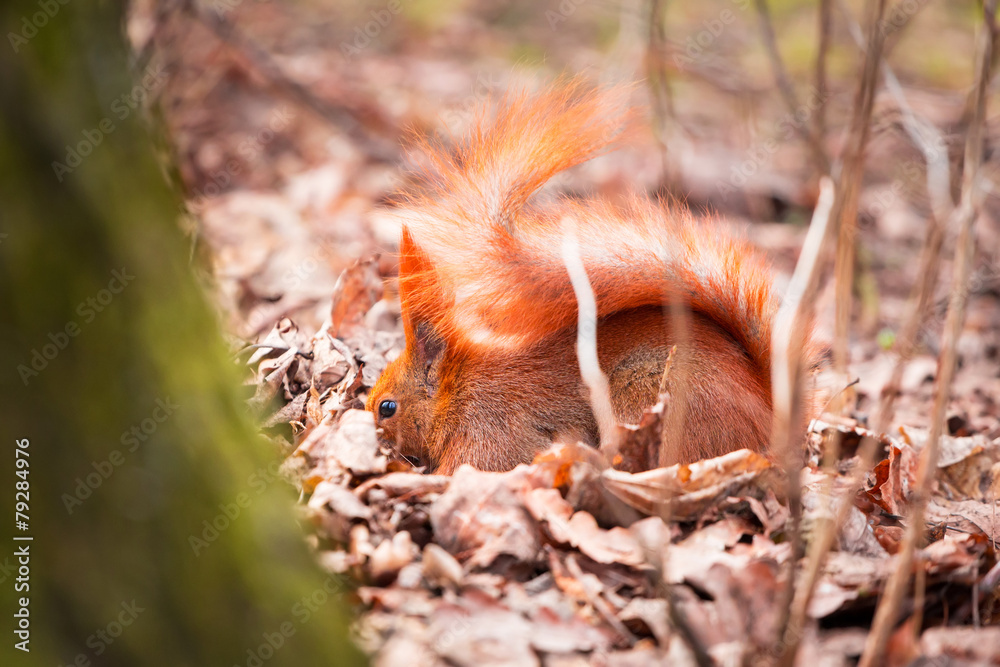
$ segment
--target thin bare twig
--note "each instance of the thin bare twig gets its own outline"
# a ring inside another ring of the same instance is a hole
[[[676,463],[676,452],[688,435],[685,427],[688,410],[688,390],[691,380],[691,365],[687,362],[691,355],[691,324],[692,318],[689,305],[675,297],[667,305],[674,342],[673,351],[669,358],[670,362],[661,379],[661,387],[669,393],[669,410],[665,410],[661,424],[661,445],[659,463],[661,467]],[[674,294],[679,291],[671,290]]]
[[[590,402],[598,426],[601,442],[601,450],[608,465],[614,461],[620,446],[620,433],[615,416],[607,379],[600,367],[597,346],[597,311],[596,300],[581,257],[576,237],[576,224],[568,217],[562,220],[563,240],[561,250],[563,261],[568,272],[578,305],[578,329],[576,350],[582,378],[590,393]]]
[[[808,323],[811,318],[811,308],[818,290],[820,277],[820,254],[827,236],[828,223],[835,195],[834,186],[827,177],[820,182],[820,194],[806,238],[784,300],[774,320],[772,340],[772,379],[775,428],[772,434],[772,445],[778,451],[787,452],[794,449],[796,442],[793,436],[796,422],[794,418],[796,397],[800,395],[802,376],[802,356]]]
[[[686,616],[677,603],[674,587],[667,584],[665,592],[670,621],[694,656],[696,664],[700,667],[712,667],[716,664],[706,648],[694,632],[692,627]]]
[[[981,194],[978,179],[982,158],[987,89],[989,85],[996,33],[995,17],[998,0],[988,0],[984,5],[984,25],[979,35],[977,48],[976,83],[973,92],[973,113],[966,140],[964,169],[961,202],[953,218],[960,230],[956,250],[955,268],[945,328],[945,340],[939,359],[939,368],[930,433],[922,454],[906,530],[897,558],[897,567],[893,570],[876,612],[859,667],[882,664],[888,640],[899,613],[899,609],[906,589],[909,585],[915,550],[924,533],[924,516],[936,470],[940,438],[944,429],[945,415],[957,361],[957,344],[964,324],[968,290],[966,286],[974,254],[973,227],[981,206]]]
[[[917,572],[915,580],[913,628],[914,631],[913,642],[914,646],[919,645],[919,640],[920,628],[923,622],[923,612],[926,600],[926,568],[920,567]]]
[[[832,215],[839,230],[835,273],[836,283],[836,309],[835,336],[833,344],[835,370],[846,375],[848,361],[848,344],[854,270],[858,194],[864,170],[864,157],[870,130],[870,121],[879,73],[884,35],[879,28],[885,10],[886,0],[872,0],[868,3],[867,42],[862,76],[855,94],[854,110],[849,127],[842,167],[837,179],[837,192]]]
[[[938,277],[941,251],[944,239],[945,225],[938,221],[934,215],[928,219],[928,229],[921,255],[920,266],[920,273],[909,300],[908,312],[902,328],[894,343],[893,348],[897,356],[889,379],[883,387],[873,422],[873,431],[884,432],[890,425],[894,416],[895,399],[899,396],[902,377],[906,366],[916,353],[918,336],[926,321],[926,314]]]
[[[832,0],[820,0],[818,18],[818,42],[815,66],[815,84],[817,97],[821,100],[828,100],[827,59],[831,42],[832,30]],[[813,136],[820,142],[821,146],[825,145],[826,129],[826,111],[825,104],[821,103],[815,110],[813,116]]]
[[[670,123],[675,117],[669,78],[662,54],[663,54],[667,43],[665,25],[665,0],[650,0],[648,20],[648,39],[646,55],[646,77],[650,93],[653,118],[653,133],[660,147],[663,173],[662,177],[667,181],[671,176],[668,149],[668,138],[670,131]]]
[[[802,458],[798,445],[802,439],[803,409],[802,400],[805,371],[802,363],[806,336],[812,317],[812,308],[820,281],[821,253],[830,236],[828,232],[831,209],[835,197],[833,183],[824,176],[820,183],[820,196],[784,301],[775,318],[772,337],[772,380],[774,423],[772,431],[772,450],[780,453],[781,460],[786,462],[787,493],[791,513],[790,538],[792,549],[779,608],[782,616],[778,626],[785,636],[777,638],[775,645],[787,646],[797,641],[798,632],[788,634],[787,628],[801,628],[803,619],[793,619],[792,605],[795,589],[795,569],[802,552],[801,519],[801,481]]]
[[[791,114],[796,114],[801,108],[791,80],[777,46],[775,34],[768,5],[766,0],[755,0],[755,5],[759,16],[761,32],[774,72],[776,82],[787,107]],[[829,160],[821,143],[821,138],[814,135],[807,123],[792,123],[793,128],[808,148],[815,168],[820,175],[828,174],[830,169]]]

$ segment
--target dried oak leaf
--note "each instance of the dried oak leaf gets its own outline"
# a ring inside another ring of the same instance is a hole
[[[710,577],[703,582],[704,589],[714,598],[716,608],[722,621],[737,631],[734,640],[747,641],[758,646],[769,646],[773,640],[779,623],[779,599],[783,586],[779,578],[779,566],[772,561],[756,560],[742,568],[731,569],[721,565],[714,565],[709,572]]]
[[[305,335],[300,332],[297,325],[291,320],[287,318],[283,318],[275,324],[264,338],[257,344],[257,348],[246,362],[249,367],[258,364],[266,358],[273,358],[289,351],[299,351],[308,349],[308,341]]]
[[[322,331],[315,336],[312,342],[312,381],[317,390],[322,393],[340,383],[348,374],[352,367],[353,360],[348,359],[344,353],[343,346],[337,345],[326,332]]]
[[[576,547],[585,555],[600,563],[618,563],[633,566],[641,566],[646,562],[644,553],[638,542],[626,528],[616,527],[606,530],[600,528],[592,515],[583,511],[574,512],[572,507],[556,489],[528,489],[524,498],[526,508],[537,521],[544,524],[554,541]]]
[[[615,469],[633,473],[651,470],[658,466],[662,434],[662,415],[665,410],[665,401],[669,400],[669,396],[664,396],[654,405],[644,410],[637,425],[622,425],[618,454],[613,463]]]
[[[639,473],[630,473],[609,469],[602,473],[604,485],[612,494],[628,505],[648,515],[658,514],[665,509],[674,520],[691,521],[698,519],[705,511],[722,499],[731,496],[748,496],[760,499],[765,498],[768,490],[780,491],[779,475],[766,458],[748,450],[739,450],[719,457],[688,464],[680,464]]]
[[[472,667],[487,665],[515,665],[536,666],[541,664],[530,643],[531,623],[520,614],[504,609],[463,609],[451,606],[443,606],[433,615],[428,632],[431,648],[450,664]]]
[[[394,472],[370,479],[358,486],[355,492],[362,500],[371,501],[373,496],[378,493],[380,497],[397,498],[403,498],[411,502],[416,500],[423,501],[432,500],[436,495],[444,492],[452,481],[452,477],[443,475],[428,475],[412,472],[402,472]]]
[[[1000,439],[991,442],[979,434],[966,438],[947,438],[942,444],[948,446],[950,456],[944,459],[940,466],[939,481],[953,489],[955,494],[979,501],[992,502],[1000,497]],[[965,455],[954,461],[956,451]]]
[[[503,554],[512,557],[519,562],[534,562],[538,557],[541,544],[537,525],[524,505],[523,494],[525,489],[534,486],[530,469],[523,465],[504,473],[482,472],[464,464],[455,472],[446,491],[430,505],[429,514],[437,542],[470,568],[487,568]]]
[[[408,631],[396,627],[392,627],[392,635],[380,650],[378,646],[361,646],[370,654],[376,654],[372,664],[376,667],[397,667],[402,664],[414,667],[434,667],[440,664],[440,660],[435,655],[422,636],[422,629],[416,619],[399,619],[393,615],[385,614],[380,614],[381,619],[384,624],[397,623],[402,622],[411,627]],[[365,621],[375,621],[370,613]]]
[[[618,618],[634,633],[641,636],[653,636],[661,646],[666,647],[669,643],[671,633],[668,618],[667,603],[665,599],[633,598],[625,607],[618,612]]]
[[[938,461],[939,480],[951,490],[950,497],[963,496],[970,499],[958,507],[958,501],[938,496],[931,502],[936,503],[928,520],[954,525],[969,520],[987,535],[996,535],[992,504],[1000,487],[1000,447],[979,436],[956,438],[943,435],[941,456]],[[920,450],[904,444],[890,449],[890,456],[874,467],[875,485],[866,493],[872,502],[893,515],[907,514],[909,504],[907,500],[915,480]],[[903,430],[907,437],[917,448],[922,448],[927,434],[913,430]]]
[[[980,532],[994,543],[1000,541],[1000,520],[996,504],[991,502],[981,502],[977,500],[951,500],[938,496],[930,501],[925,518],[928,523],[955,528],[975,533]]]
[[[688,586],[677,586],[673,588],[674,594],[673,604],[677,604],[677,609],[686,619],[689,626],[701,644],[707,648],[727,644],[738,637],[738,629],[726,626],[714,601],[703,599]],[[692,660],[685,664],[694,664]],[[678,643],[671,640],[671,645]],[[732,664],[740,664],[740,660]]]
[[[802,482],[803,529],[808,533],[813,531],[818,523],[833,520],[836,503],[834,498],[842,498],[844,494],[850,492],[848,479],[841,476],[833,477],[832,496],[828,476],[824,473],[808,469],[803,469]],[[839,549],[851,553],[859,553],[874,557],[885,557],[885,551],[874,534],[868,518],[878,513],[883,513],[882,509],[875,505],[867,493],[862,491],[856,494],[855,507],[851,508],[844,524],[838,532]]]
[[[873,471],[875,478],[874,486],[866,492],[869,498],[878,506],[892,515],[902,515],[907,512],[908,504],[907,499],[915,482],[918,463],[918,455],[910,445],[890,446],[888,457],[877,464]]]
[[[965,583],[972,586],[978,579],[981,561],[984,554],[990,545],[982,536],[948,532],[944,538],[926,546],[921,552],[929,576],[947,576],[948,581]]]
[[[297,449],[298,453],[306,455],[318,463],[318,473],[326,479],[331,479],[349,470],[354,476],[366,476],[384,473],[387,468],[387,458],[380,452],[376,436],[373,414],[360,410],[346,410],[335,427],[330,420],[325,420],[313,429]]]
[[[752,560],[748,554],[735,554],[729,550],[742,540],[744,535],[755,532],[746,520],[735,517],[727,517],[722,520],[695,531],[679,543],[672,545],[666,545],[662,556],[664,564],[664,578],[669,583],[689,582],[701,588],[710,577],[709,572],[717,563],[732,569],[746,568]]]
[[[384,584],[390,582],[404,567],[413,562],[419,552],[408,531],[399,531],[376,546],[369,559],[369,571],[374,582]]]
[[[669,648],[665,650],[645,641],[637,643],[635,647],[629,649],[616,651],[600,655],[604,662],[598,662],[596,658],[592,660],[585,660],[581,663],[572,663],[566,667],[589,667],[593,665],[602,665],[602,667],[647,667],[651,665],[693,665],[697,664],[691,652],[683,642],[674,640],[670,642]],[[562,667],[562,665],[553,665],[553,667]]]
[[[352,338],[359,329],[365,329],[365,316],[382,297],[383,291],[383,283],[378,267],[380,259],[377,256],[357,261],[341,273],[333,290],[333,301],[331,309],[331,325],[329,329],[330,334],[345,340]]]
[[[351,491],[340,485],[322,481],[317,484],[307,505],[308,511],[314,523],[321,526],[330,538],[341,543],[347,542],[351,527],[355,521],[372,519],[371,509],[360,501]]]
[[[294,349],[290,349],[274,359],[266,359],[258,366],[258,374],[260,378],[257,385],[254,396],[247,401],[252,411],[258,413],[268,406],[273,399],[287,386],[287,378],[298,358]]]
[[[849,589],[856,589],[865,594],[876,592],[880,586],[880,582],[884,581],[890,572],[893,565],[892,559],[887,557],[875,558],[838,551],[829,554],[825,563],[823,577],[828,579],[837,585]]]
[[[849,420],[829,414],[824,414],[822,419],[815,420],[810,427],[810,433],[820,433],[827,439],[832,438],[834,434],[839,434],[841,457],[853,457],[863,438],[870,437],[876,440],[884,450],[899,443],[888,435],[875,432],[857,425],[854,420]]]
[[[859,595],[858,590],[847,589],[837,585],[825,578],[821,578],[816,585],[807,612],[810,618],[820,619],[830,615],[842,609],[847,604],[857,599]]]
[[[538,486],[560,489],[573,509],[589,512],[601,525],[628,526],[641,519],[643,515],[627,505],[609,492],[602,480],[603,456],[596,448],[576,443],[557,443],[536,455],[532,467],[539,479]]]
[[[305,414],[306,407],[306,403],[310,396],[309,392],[303,392],[287,403],[262,422],[261,428],[266,429],[289,424],[293,422],[300,422]]]
[[[477,598],[463,597],[458,605],[441,605],[432,617],[428,632],[432,649],[450,664],[475,666],[484,665],[540,665],[536,651],[552,653],[588,652],[607,649],[611,643],[606,633],[588,624],[577,616],[562,617],[541,608],[530,619],[484,596]]]
[[[557,614],[547,607],[541,606],[531,615],[532,629],[530,639],[532,647],[539,651],[552,654],[563,654],[606,650],[612,643],[609,633],[598,627],[591,625],[577,615],[565,617]]]
[[[879,525],[873,527],[873,533],[879,544],[885,551],[891,555],[898,553],[903,541],[905,532],[903,527],[899,526],[893,526]]]
[[[869,632],[869,627],[842,628],[828,629],[819,634],[814,627],[805,629],[800,651],[797,663],[803,665],[838,665],[853,664],[860,656],[863,651]]]
[[[434,543],[429,543],[424,548],[421,561],[425,580],[431,585],[437,587],[444,587],[445,585],[456,586],[462,582],[463,576],[463,569],[460,563],[446,550]]]
[[[956,437],[948,435],[942,435],[939,442],[938,467],[945,468],[956,464],[991,447],[990,440],[980,435],[961,437]],[[929,433],[927,429],[904,426],[900,428],[900,433],[906,441],[919,451],[925,446]]]
[[[876,558],[842,551],[836,551],[828,554],[823,573],[819,579],[808,612],[810,617],[818,619],[849,607],[856,601],[868,600],[879,592],[894,565],[892,559],[884,555]]]
[[[864,604],[880,591],[896,563],[883,552],[877,557],[842,551],[834,551],[828,555],[809,607],[809,617],[818,619],[851,607],[855,604]]]
[[[778,531],[783,530],[790,516],[788,508],[780,503],[772,491],[768,491],[762,499],[751,497],[744,498],[753,513],[761,523],[764,535],[768,536]]]
[[[975,628],[969,627],[940,627],[925,629],[920,638],[920,645],[923,655],[929,658],[940,658],[944,661],[959,659],[969,661],[975,664],[997,664],[1000,653],[1000,626]]]

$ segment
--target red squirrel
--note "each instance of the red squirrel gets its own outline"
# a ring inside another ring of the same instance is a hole
[[[667,393],[684,392],[684,402],[668,401],[667,412],[683,402],[683,438],[660,454],[661,465],[698,460],[743,448],[766,452],[772,423],[770,348],[772,321],[778,306],[767,265],[749,245],[695,220],[683,206],[668,207],[637,196],[618,206],[600,199],[549,198],[543,203],[528,201],[552,176],[611,148],[630,124],[626,87],[597,90],[571,79],[535,95],[508,93],[494,113],[482,109],[469,135],[452,151],[424,142],[428,163],[422,187],[401,197],[402,230],[399,257],[399,288],[406,349],[382,372],[365,405],[374,413],[381,439],[407,458],[421,460],[440,473],[450,474],[465,462],[483,470],[501,471],[529,461],[556,440],[599,444],[598,429],[576,359],[577,304],[561,251],[563,220],[573,219],[578,246],[598,307],[597,356],[608,381],[615,416],[621,423],[636,423],[644,409],[656,402],[670,347],[685,340],[687,349],[674,359],[667,380]],[[664,305],[680,300],[689,310],[687,336],[677,336]]]

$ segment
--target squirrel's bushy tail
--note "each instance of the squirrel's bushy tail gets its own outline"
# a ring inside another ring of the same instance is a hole
[[[771,322],[777,308],[767,267],[750,246],[695,220],[684,207],[668,208],[638,196],[620,207],[598,200],[557,199],[537,206],[529,203],[530,196],[554,175],[611,148],[631,124],[627,100],[632,87],[592,88],[573,78],[532,97],[520,92],[504,96],[493,113],[484,109],[469,136],[452,151],[424,145],[430,165],[424,187],[407,197],[403,210],[405,228],[401,248],[400,288],[408,326],[425,321],[451,346],[521,347],[576,322],[577,302],[560,251],[565,220],[571,219],[584,263],[597,300],[599,316],[679,299],[724,328],[747,352],[765,377],[769,379]]]

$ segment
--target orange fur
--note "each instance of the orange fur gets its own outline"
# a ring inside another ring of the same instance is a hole
[[[616,417],[634,421],[645,406],[654,402],[668,348],[679,339],[662,313],[663,304],[679,299],[692,310],[689,352],[682,356],[687,384],[669,386],[670,392],[686,392],[686,440],[661,456],[661,462],[688,461],[744,447],[764,451],[771,428],[770,355],[771,322],[778,306],[767,267],[750,247],[709,226],[698,224],[684,208],[659,205],[637,196],[619,208],[605,201],[561,198],[536,206],[528,200],[551,176],[609,149],[629,126],[628,89],[591,90],[578,80],[564,81],[534,97],[519,92],[505,97],[492,118],[484,110],[471,133],[452,153],[425,144],[429,161],[424,188],[404,198],[399,280],[407,345],[401,357],[389,365],[371,393],[367,407],[374,412],[385,437],[405,455],[422,458],[445,473],[466,462],[484,469],[506,469],[527,460],[557,437],[596,443],[597,431],[580,378],[575,351],[577,304],[560,252],[562,220],[572,217],[582,259],[598,303],[600,364],[609,376]],[[396,414],[383,418],[378,406],[385,400],[396,401]]]

